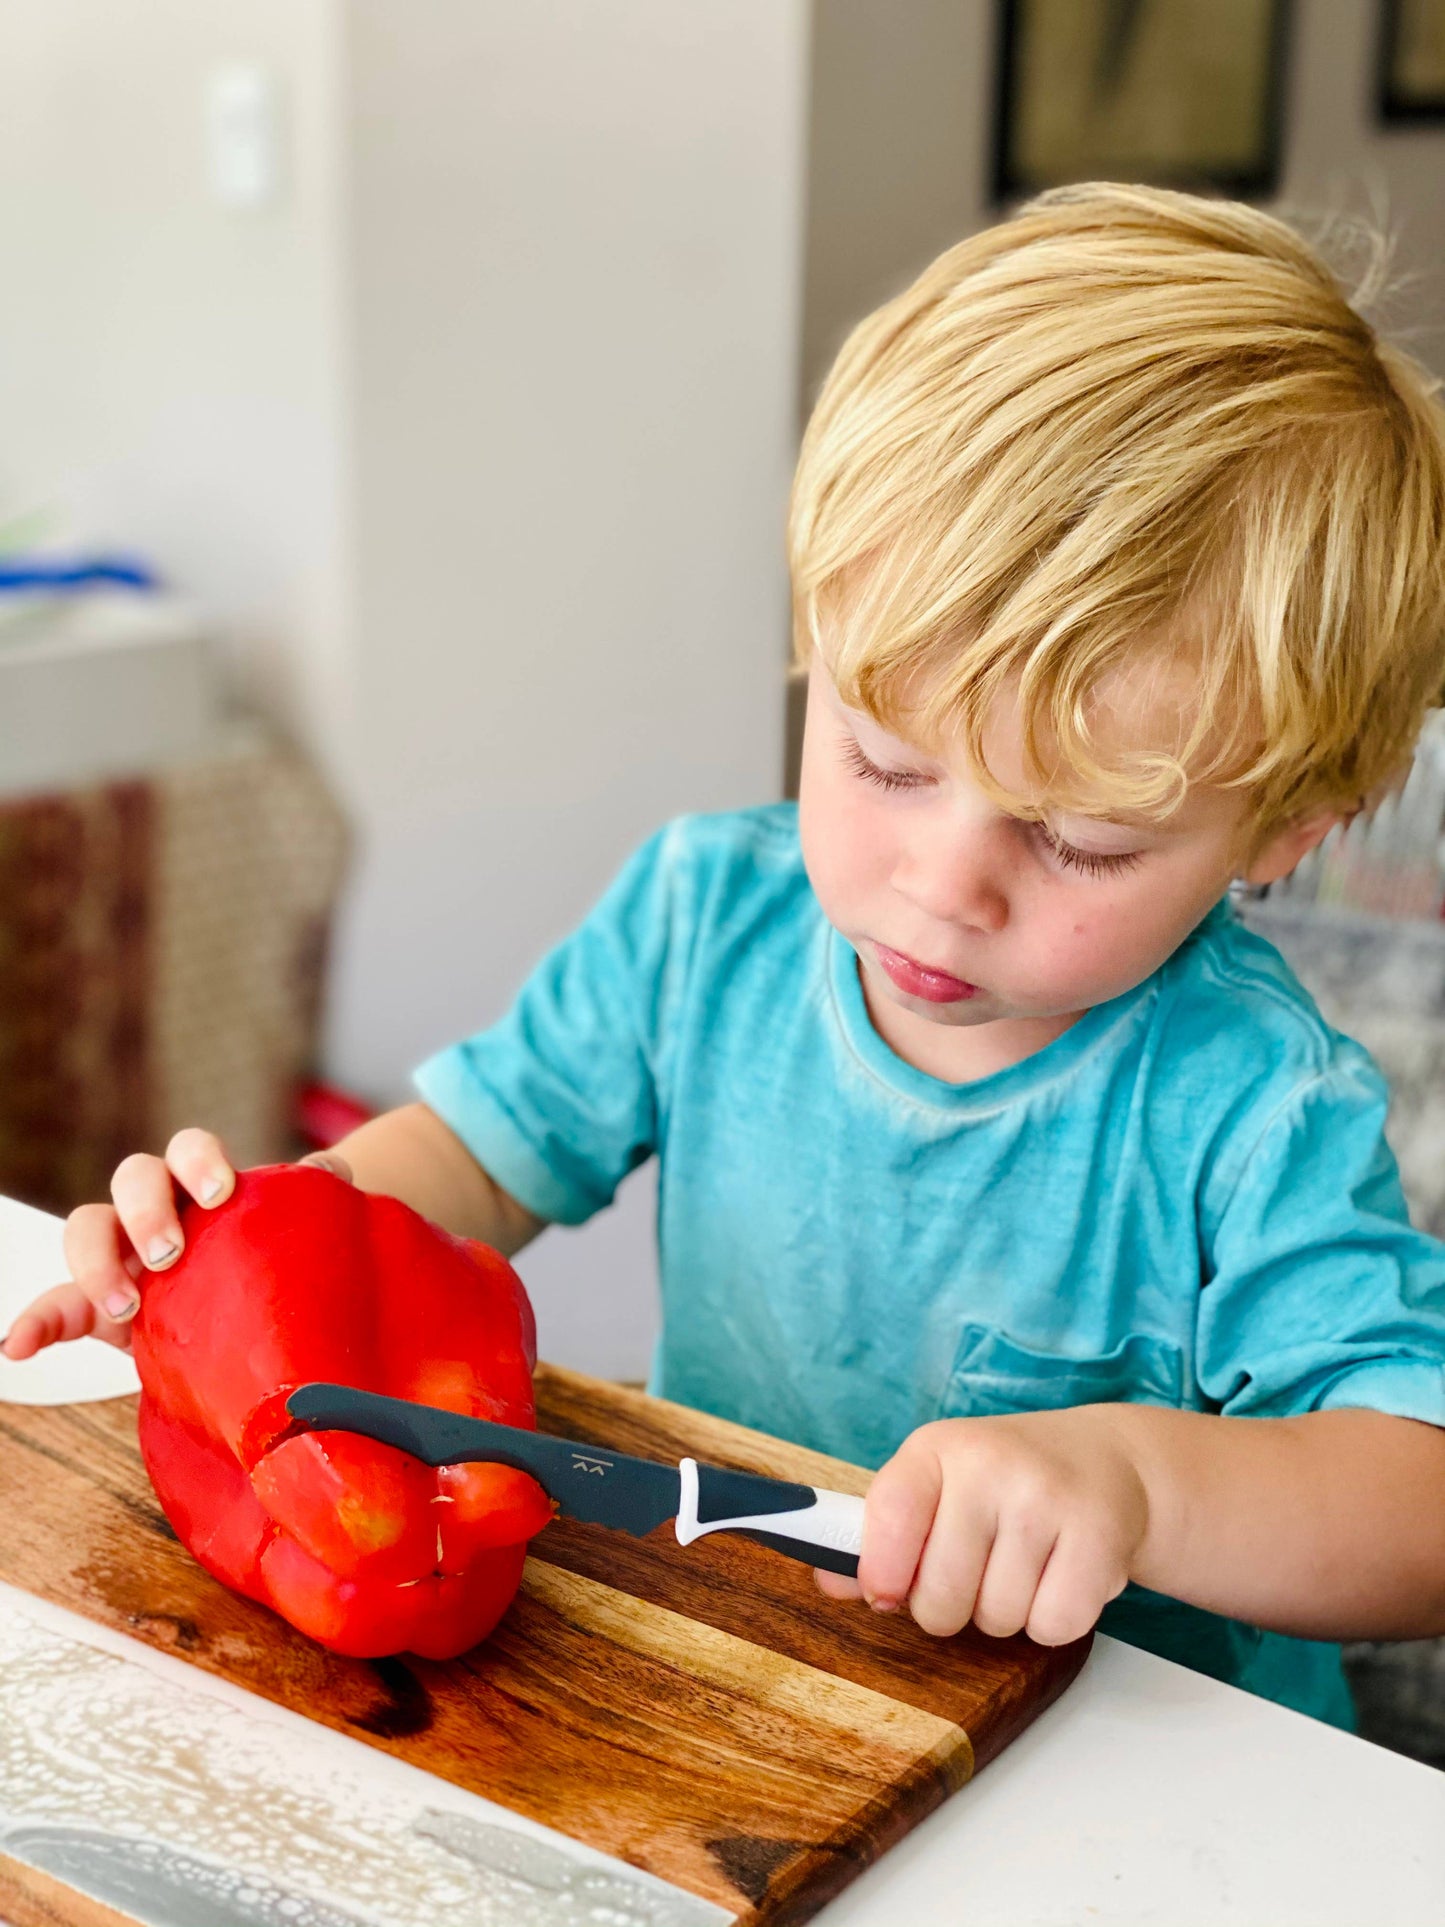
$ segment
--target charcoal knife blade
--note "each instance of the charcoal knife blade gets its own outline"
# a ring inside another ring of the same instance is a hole
[[[288,1431],[346,1430],[389,1444],[434,1467],[477,1460],[508,1465],[532,1475],[565,1516],[643,1536],[671,1518],[682,1546],[719,1531],[736,1532],[806,1564],[856,1577],[865,1503],[857,1496],[714,1466],[685,1457],[673,1465],[333,1383],[313,1382],[294,1389],[285,1402],[293,1424]]]

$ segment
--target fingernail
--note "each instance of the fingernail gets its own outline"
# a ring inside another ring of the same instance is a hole
[[[885,1596],[874,1596],[869,1599],[869,1603],[873,1610],[882,1613],[889,1613],[894,1612],[898,1609],[899,1601]]]
[[[153,1267],[159,1267],[169,1262],[177,1254],[178,1246],[165,1238],[157,1236],[148,1246],[145,1254],[147,1263]]]
[[[225,1187],[220,1179],[213,1177],[202,1186],[199,1195],[199,1199],[202,1204],[209,1206],[219,1199]]]
[[[104,1300],[104,1308],[111,1319],[122,1320],[131,1317],[139,1307],[139,1298],[135,1294],[116,1289]]]

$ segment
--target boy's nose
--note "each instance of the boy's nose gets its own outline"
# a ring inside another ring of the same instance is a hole
[[[962,830],[956,822],[921,831],[900,854],[893,878],[894,887],[931,920],[993,934],[1002,929],[1009,918],[1009,866],[1013,853],[990,827],[973,824]]]

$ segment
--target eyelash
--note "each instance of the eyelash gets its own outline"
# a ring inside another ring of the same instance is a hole
[[[1061,866],[1094,877],[1121,873],[1137,866],[1142,859],[1139,852],[1111,854],[1084,851],[1059,839],[1042,823],[1035,823],[1035,832]],[[885,770],[871,761],[856,742],[850,741],[845,747],[845,760],[856,775],[889,792],[916,788],[923,779],[915,774]]]
[[[1116,875],[1136,867],[1142,859],[1139,852],[1111,854],[1083,851],[1058,839],[1043,823],[1035,824],[1037,834],[1063,868],[1077,870],[1089,876]]]
[[[845,748],[845,758],[855,774],[885,790],[911,789],[917,786],[921,779],[915,774],[885,770],[874,763],[867,757],[855,741],[850,741]]]

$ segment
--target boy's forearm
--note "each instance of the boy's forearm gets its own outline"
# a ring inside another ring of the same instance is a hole
[[[530,1213],[495,1182],[456,1135],[424,1104],[415,1103],[381,1114],[330,1147],[347,1162],[359,1188],[399,1198],[426,1217],[458,1235],[479,1239],[511,1257],[544,1227],[544,1221]]]
[[[1136,1460],[1149,1498],[1149,1527],[1131,1576],[1139,1584],[1202,1607],[1284,1633],[1323,1639],[1427,1637],[1445,1633],[1445,1430],[1367,1410],[1336,1410],[1278,1419],[1229,1418],[1135,1405],[1090,1408],[1118,1430]]]

